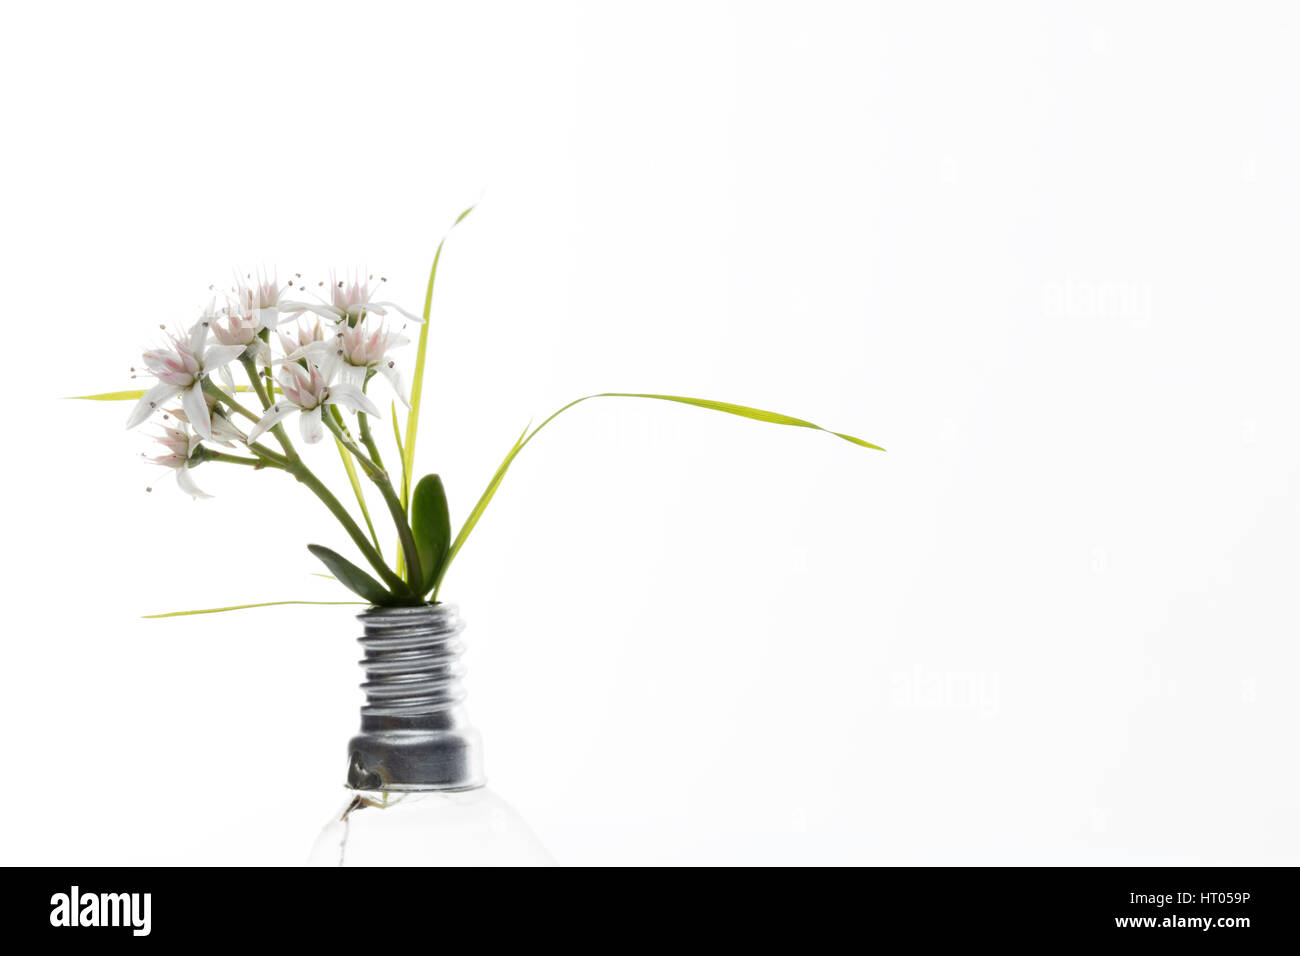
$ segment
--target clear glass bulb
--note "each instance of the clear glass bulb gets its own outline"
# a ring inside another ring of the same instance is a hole
[[[502,799],[485,786],[469,790],[397,792],[389,791],[350,791],[349,801],[321,832],[311,853],[310,866],[553,866],[555,862],[520,816]]]

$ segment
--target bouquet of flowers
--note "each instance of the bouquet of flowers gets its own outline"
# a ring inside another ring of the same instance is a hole
[[[435,252],[421,316],[377,295],[387,278],[370,275],[304,282],[300,274],[281,284],[274,273],[243,276],[229,289],[213,293],[208,306],[190,327],[164,330],[163,341],[143,354],[144,367],[132,373],[155,381],[147,388],[76,397],[99,401],[134,401],[127,428],[153,422],[161,449],[147,460],[174,472],[178,487],[195,498],[207,498],[191,473],[203,465],[230,465],[256,472],[285,472],[318,498],[343,527],[368,570],[333,549],[315,543],[307,546],[336,580],[373,606],[406,606],[436,603],[443,578],[491,501],[516,456],[548,424],[566,410],[592,398],[623,397],[675,402],[765,422],[828,431],[806,420],[731,403],[664,394],[610,392],[581,397],[521,433],[454,537],[442,479],[433,473],[414,481],[413,473],[432,296],[445,236]],[[342,461],[361,521],[315,473],[297,445],[319,445],[328,433]],[[365,493],[362,476],[377,489],[396,531],[397,547],[394,561],[386,560]],[[386,457],[377,436],[383,415],[371,389],[380,377],[390,392],[391,443]],[[419,327],[409,391],[401,362],[406,322]],[[293,602],[275,602],[149,616],[202,613]],[[829,432],[854,445],[881,450],[879,446],[847,434]],[[406,409],[405,424],[399,421],[398,402]],[[297,439],[289,433],[296,418]]]

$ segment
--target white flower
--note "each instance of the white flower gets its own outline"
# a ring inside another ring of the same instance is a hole
[[[355,324],[370,313],[382,316],[387,314],[386,310],[391,308],[412,321],[423,323],[422,318],[389,301],[372,300],[369,282],[373,276],[366,279],[354,278],[350,283],[339,280],[331,272],[329,303],[284,302],[279,305],[281,309],[309,310],[328,319]],[[379,281],[383,283],[386,279],[382,276]]]
[[[226,309],[211,324],[211,329],[214,336],[222,345],[239,346],[241,356],[248,355],[256,365],[263,366],[271,362],[271,349],[258,335],[262,328],[259,312],[253,311],[243,313]],[[221,369],[222,380],[230,388],[234,388],[234,379],[228,366]]]
[[[200,437],[189,432],[189,428],[182,422],[174,426],[162,426],[163,432],[155,438],[167,449],[165,454],[149,457],[150,461],[175,471],[177,483],[181,489],[196,499],[212,497],[197,487],[189,473],[195,454],[200,449]]]
[[[127,423],[127,428],[134,428],[150,416],[157,408],[177,395],[181,396],[183,408],[194,430],[203,438],[212,438],[211,421],[202,386],[203,381],[209,374],[233,361],[243,350],[241,346],[208,343],[208,331],[217,316],[209,311],[194,326],[187,337],[172,334],[170,346],[145,352],[143,357],[150,374],[158,379],[158,383],[146,391],[135,407]]]
[[[305,326],[299,321],[292,330],[293,334],[286,333],[282,327],[275,330],[282,348],[286,356],[297,353],[306,346],[323,341],[327,335],[318,318],[313,318],[311,325]]]
[[[372,370],[386,377],[403,403],[409,407],[409,401],[399,368],[389,354],[391,350],[410,342],[406,337],[388,330],[383,319],[370,316],[355,325],[340,324],[332,340],[310,342],[289,353],[284,362],[292,362],[308,356],[332,356],[339,364],[338,373],[342,380],[363,387],[368,372]]]
[[[273,272],[269,277],[264,273],[260,273],[255,280],[250,272],[244,279],[237,279],[237,284],[233,292],[230,311],[247,319],[255,319],[257,329],[276,329],[281,311],[289,311],[299,315],[302,310],[289,308],[289,303],[283,301],[283,297],[294,284],[292,279],[282,288]]]
[[[300,429],[306,443],[317,443],[323,436],[322,413],[326,405],[341,405],[376,417],[381,413],[357,386],[346,382],[332,382],[338,363],[326,359],[320,365],[309,358],[308,369],[296,363],[284,365],[277,378],[284,395],[283,399],[273,404],[251,430],[248,436],[248,442],[255,441],[263,432],[295,412],[301,412]]]
[[[270,278],[261,272],[255,280],[250,272],[245,278],[236,277],[236,284],[226,296],[227,304],[212,323],[213,334],[223,345],[241,345],[246,355],[259,365],[269,364],[271,360],[270,348],[261,338],[262,331],[276,329],[279,322],[282,296],[293,284],[292,280],[282,288],[272,274]],[[233,388],[233,379],[228,370],[223,370],[223,380]],[[303,313],[299,310],[293,312],[290,318],[296,318]]]

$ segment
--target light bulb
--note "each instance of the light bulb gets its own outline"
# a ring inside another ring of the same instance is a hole
[[[362,614],[366,702],[361,709],[361,732],[349,744],[348,790],[343,808],[323,828],[309,859],[310,865],[461,865],[555,865],[550,856],[520,816],[508,804],[484,785],[480,736],[468,723],[463,706],[461,622],[454,606],[439,604],[412,608],[373,608]]]

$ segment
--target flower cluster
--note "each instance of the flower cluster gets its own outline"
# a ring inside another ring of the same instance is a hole
[[[418,323],[421,318],[389,301],[375,299],[374,276],[339,279],[332,274],[329,283],[319,282],[312,302],[300,275],[281,285],[273,275],[243,276],[229,290],[214,294],[206,309],[189,328],[164,332],[163,341],[143,354],[144,368],[132,372],[156,380],[138,400],[126,424],[131,429],[157,416],[161,431],[155,436],[165,451],[147,460],[175,471],[179,486],[194,497],[208,497],[195,484],[188,471],[204,461],[221,461],[263,467],[286,467],[300,460],[280,422],[298,413],[301,438],[308,443],[320,442],[327,427],[364,459],[337,407],[377,417],[380,411],[365,393],[372,376],[383,375],[403,404],[409,404],[405,386],[393,352],[409,340],[388,325],[390,311]],[[281,447],[275,451],[257,442],[269,430]],[[235,365],[242,366],[247,384],[236,385]],[[250,421],[246,433],[233,423],[240,416]],[[247,406],[255,396],[261,410]],[[247,454],[237,455],[221,450],[234,448]],[[179,397],[179,408],[165,406]],[[241,400],[240,392],[250,392],[249,400]]]

